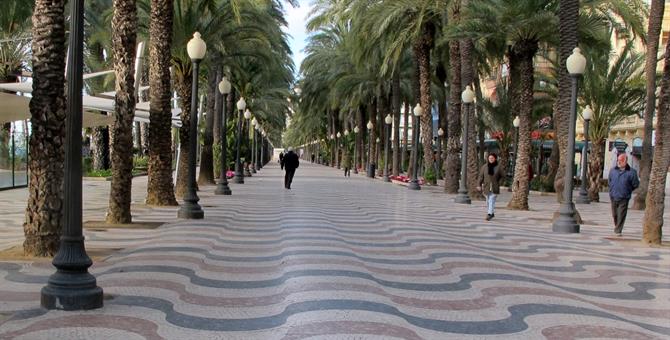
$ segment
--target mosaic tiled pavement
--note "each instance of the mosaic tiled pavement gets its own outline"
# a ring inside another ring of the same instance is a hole
[[[202,187],[201,196],[207,219],[200,221],[175,220],[175,208],[152,209],[136,202],[133,207],[137,219],[174,222],[154,230],[86,230],[88,247],[122,249],[91,267],[106,295],[104,308],[85,312],[46,311],[39,308],[39,291],[54,268],[47,262],[0,262],[0,339],[316,339],[537,339],[605,338],[670,339],[670,248],[644,248],[637,243],[610,240],[609,204],[603,203],[580,207],[585,222],[579,235],[551,234],[549,219],[556,207],[555,197],[532,195],[532,212],[521,212],[499,209],[493,222],[484,221],[483,201],[467,206],[454,204],[437,188],[413,192],[401,186],[385,184],[358,176],[346,179],[333,169],[305,164],[299,168],[292,190],[283,190],[279,169],[271,165],[242,185],[233,185],[234,197],[212,196],[213,187]],[[13,227],[9,221],[23,215],[23,203],[7,200],[0,209],[15,208],[14,215],[2,212],[0,231],[4,248],[20,239],[20,223]],[[101,218],[106,202],[104,191],[84,190],[88,196],[86,219]],[[641,213],[632,211],[624,233],[629,238],[639,237]],[[147,180],[137,179],[134,197],[140,202]],[[503,207],[509,194],[504,194],[497,206]],[[105,187],[106,182],[86,185]]]

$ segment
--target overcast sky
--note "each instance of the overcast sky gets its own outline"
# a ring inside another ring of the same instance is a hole
[[[290,36],[289,41],[293,55],[293,59],[296,66],[296,74],[299,70],[300,64],[304,57],[303,50],[306,44],[307,33],[305,27],[307,16],[310,10],[310,0],[299,0],[300,7],[294,8],[289,5],[285,7],[286,11],[286,19],[288,23],[288,29],[285,30]]]

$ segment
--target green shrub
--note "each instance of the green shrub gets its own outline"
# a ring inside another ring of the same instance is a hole
[[[531,182],[530,185],[531,190],[545,192],[555,192],[554,184],[552,179],[547,177],[548,176],[535,176]]]
[[[433,167],[429,167],[424,173],[423,176],[426,182],[429,183],[436,183],[436,175],[434,170]]]
[[[112,170],[110,169],[103,170],[105,169],[101,170],[91,170],[86,172],[85,175],[87,177],[108,177],[112,176]]]
[[[133,159],[133,168],[136,169],[146,169],[148,165],[148,157],[146,156],[134,156]]]

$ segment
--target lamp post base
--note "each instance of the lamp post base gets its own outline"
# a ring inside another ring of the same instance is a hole
[[[419,184],[418,180],[413,179],[413,180],[410,181],[408,187],[409,190],[421,190],[421,186]]]
[[[189,219],[204,219],[204,212],[199,204],[196,202],[185,201],[184,203],[178,211],[178,218]]]
[[[218,195],[232,195],[232,192],[229,186],[227,181],[223,182],[225,181],[220,180],[215,191],[215,194]]]
[[[383,178],[383,182],[391,182],[391,181],[388,175],[384,175]]]
[[[41,307],[51,310],[64,310],[68,311],[79,310],[87,310],[99,308],[103,307],[103,290],[97,286],[96,278],[86,270],[93,264],[91,260],[86,253],[82,236],[78,237],[71,237],[63,236],[60,248],[53,261],[57,271],[49,277],[47,285],[41,289]]]
[[[252,175],[249,169],[247,168],[245,168],[244,171],[244,176],[247,177],[251,177]]]
[[[251,169],[251,173],[253,174],[257,173],[256,167],[254,166],[252,166]]]
[[[354,174],[358,174],[359,173],[357,168],[355,167],[354,166],[353,172]]]
[[[367,177],[374,178],[375,176],[376,169],[376,165],[375,164],[371,164],[368,166]]]
[[[587,193],[583,192],[585,193],[580,192],[575,201],[575,203],[580,204],[590,204],[591,202],[591,201]]]
[[[244,184],[244,175],[240,172],[236,172],[233,181],[237,184]]]
[[[580,226],[577,222],[575,218],[575,214],[574,203],[569,202],[561,204],[560,213],[559,217],[556,219],[552,225],[552,231],[559,233],[580,233]]]
[[[456,203],[463,204],[471,204],[471,199],[466,191],[459,190],[458,194],[457,195],[454,199],[455,204]]]

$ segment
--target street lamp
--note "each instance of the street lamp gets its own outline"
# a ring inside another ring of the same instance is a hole
[[[385,132],[385,146],[384,165],[383,182],[390,182],[389,175],[389,154],[390,134],[390,130],[393,120],[389,113],[384,120],[386,125]]]
[[[469,127],[469,113],[470,107],[474,100],[475,94],[470,85],[468,85],[462,93],[462,100],[464,104],[465,113],[464,116],[464,129],[462,145],[461,166],[461,178],[458,193],[455,199],[455,203],[467,204],[471,204],[471,202],[466,185],[467,179],[467,165],[468,149]]]
[[[262,156],[261,154],[263,147],[263,139],[260,132],[261,131],[261,127],[260,123],[258,123],[255,128],[255,137],[256,143],[255,154],[254,152],[256,166],[255,167],[258,172],[262,167],[262,159],[261,161]]]
[[[206,51],[206,44],[201,38],[200,33],[196,32],[191,40],[187,43],[187,51],[193,65],[192,80],[191,110],[189,132],[188,178],[188,184],[187,191],[184,197],[184,201],[177,214],[179,218],[194,219],[200,219],[204,218],[204,212],[198,203],[199,199],[196,192],[196,165],[198,138],[197,134],[198,128],[198,107],[197,103],[198,95],[198,74],[200,61],[204,58]]]
[[[81,156],[83,65],[84,0],[72,0],[71,5],[70,35],[67,77],[67,103],[68,113],[66,117],[67,126],[66,137],[65,167],[63,209],[63,232],[60,242],[60,246],[52,262],[57,271],[49,277],[47,284],[41,291],[41,306],[47,309],[74,310],[85,310],[103,307],[103,290],[97,286],[96,278],[88,272],[88,268],[92,265],[92,261],[86,252],[82,230],[82,181]]]
[[[368,121],[368,122],[366,126],[369,132],[368,147],[368,163],[367,176],[371,178],[375,178],[375,173],[376,167],[372,158],[374,144],[372,140],[372,136],[374,125],[372,121]]]
[[[587,105],[582,113],[582,115],[584,122],[584,136],[585,144],[582,150],[581,169],[581,183],[579,195],[576,200],[576,203],[581,204],[590,204],[591,202],[586,188],[587,182],[588,158],[589,129],[589,124],[593,114],[593,112],[589,105]]]
[[[221,152],[220,178],[215,193],[217,195],[231,195],[232,193],[227,180],[227,112],[226,114],[227,106],[227,99],[232,87],[231,84],[224,76],[218,86],[220,96],[223,95],[223,99],[217,110],[220,110],[221,124],[220,130]]]
[[[580,52],[580,48],[575,48],[566,62],[567,69],[572,79],[571,107],[569,124],[568,147],[565,164],[566,168],[564,180],[564,199],[559,211],[560,215],[554,222],[552,226],[552,231],[564,233],[579,233],[580,227],[575,218],[575,207],[572,200],[573,196],[573,171],[575,147],[575,131],[578,83],[580,78],[584,72],[586,65],[586,59]]]
[[[518,140],[519,132],[520,120],[518,116],[517,115],[513,121],[513,126],[515,130],[514,139],[514,156],[512,159],[512,181],[514,180],[517,155],[518,147]],[[511,184],[508,188],[508,191],[512,191],[512,187]]]
[[[244,172],[244,176],[247,177],[252,177],[252,175],[249,169],[250,164],[250,160],[245,154],[245,165],[243,170]],[[244,126],[247,126],[247,130],[246,128],[244,132],[245,134],[245,139],[247,147],[247,151],[250,151],[250,147],[249,132],[248,127],[249,127],[248,123]],[[252,115],[251,111],[247,108],[245,112],[244,113],[244,119],[248,121],[251,119]],[[247,152],[247,156],[248,155],[252,154],[249,152]]]
[[[340,146],[339,142],[341,137],[342,136],[340,132],[337,132],[335,142],[336,146],[335,151],[336,149],[336,155],[335,153],[337,169],[341,169],[340,154]]]
[[[355,126],[353,130],[354,134],[355,134],[354,145],[354,152],[353,161],[354,159],[353,165],[354,169],[353,170],[354,174],[358,174],[358,164],[357,159],[358,145],[357,140],[358,142],[358,134],[360,130],[358,126]]]
[[[236,152],[235,171],[234,182],[238,184],[244,184],[244,174],[242,171],[240,156],[240,148],[242,129],[242,119],[244,119],[244,112],[246,108],[246,102],[242,96],[236,105],[239,112],[237,126]]]
[[[438,156],[436,170],[437,168],[437,176],[438,180],[443,178],[442,171],[443,161],[442,157],[443,143],[444,130],[440,127],[437,132],[438,134],[438,138],[437,149]]]
[[[258,122],[256,118],[254,117],[251,121],[252,142],[251,145],[251,173],[257,173],[256,168],[256,129]]]
[[[412,177],[408,185],[408,189],[413,190],[420,190],[421,188],[418,181],[418,150],[419,146],[420,124],[420,118],[423,114],[423,109],[418,102],[413,109],[413,116],[414,114],[413,122],[414,124],[412,136],[414,140],[413,142],[412,159],[413,169],[412,173]]]

